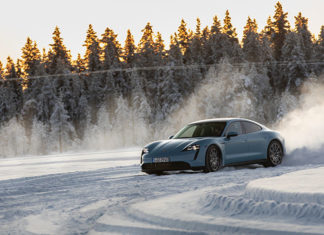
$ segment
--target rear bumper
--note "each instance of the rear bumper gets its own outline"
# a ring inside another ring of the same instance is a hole
[[[158,163],[143,163],[141,166],[141,168],[143,172],[156,171],[163,171],[182,170],[188,170],[193,168],[188,164],[190,163],[178,161],[180,162],[176,162]]]

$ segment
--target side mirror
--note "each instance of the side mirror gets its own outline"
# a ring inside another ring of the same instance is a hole
[[[228,132],[226,138],[230,139],[232,137],[238,136],[238,133],[236,132]]]
[[[172,139],[174,136],[172,134],[171,137],[170,135],[168,139]]]

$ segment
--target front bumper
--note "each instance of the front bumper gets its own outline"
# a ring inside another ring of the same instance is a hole
[[[143,172],[156,171],[164,171],[181,170],[187,170],[192,169],[192,168],[189,163],[185,162],[167,162],[165,163],[143,163],[141,166],[141,168]]]

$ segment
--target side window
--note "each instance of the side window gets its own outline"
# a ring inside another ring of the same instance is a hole
[[[227,131],[227,133],[232,132],[237,132],[239,136],[240,135],[243,133],[242,128],[240,122],[236,121],[238,122],[233,122],[229,127]]]
[[[247,133],[251,133],[259,131],[262,129],[259,125],[249,122],[246,121],[242,122],[242,123],[244,127],[246,135]]]

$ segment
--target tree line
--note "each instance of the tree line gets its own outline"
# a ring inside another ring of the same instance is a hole
[[[217,65],[225,63],[235,67],[253,66],[255,73],[265,75],[269,80],[270,96],[275,97],[287,91],[295,95],[299,94],[301,85],[311,76],[318,76],[324,71],[324,27],[323,25],[317,38],[308,29],[308,19],[300,13],[295,17],[294,28],[287,20],[288,13],[284,11],[282,5],[278,2],[273,16],[268,18],[266,26],[260,32],[256,20],[248,17],[241,41],[237,37],[236,28],[232,25],[230,14],[227,9],[223,22],[215,15],[212,25],[202,28],[198,17],[195,30],[187,29],[186,21],[182,20],[176,32],[170,36],[170,43],[167,50],[160,32],[154,33],[152,25],[148,22],[142,32],[142,36],[137,46],[129,29],[123,46],[118,42],[116,33],[108,27],[99,37],[90,23],[83,46],[87,49],[82,57],[79,53],[76,60],[72,60],[71,54],[64,44],[59,28],[57,26],[53,33],[53,42],[48,50],[40,51],[36,42],[28,37],[26,43],[22,49],[22,56],[15,63],[9,56],[5,67],[0,63],[0,126],[15,117],[29,131],[35,120],[47,126],[48,131],[66,135],[70,138],[84,138],[84,126],[88,123],[95,124],[98,120],[98,111],[104,105],[113,117],[118,110],[121,96],[129,106],[141,112],[137,113],[150,124],[164,119],[197,90],[211,68],[218,70]]]

